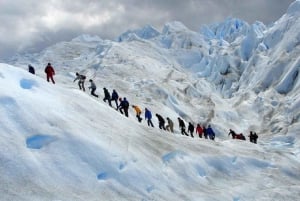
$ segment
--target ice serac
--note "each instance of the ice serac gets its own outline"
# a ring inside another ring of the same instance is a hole
[[[218,23],[212,25],[208,25],[204,26],[200,29],[200,33],[204,35],[207,39],[207,40],[216,39],[222,39],[228,41],[226,42],[231,42],[235,41],[238,37],[247,35],[250,25],[246,22],[236,18],[227,18],[224,22]]]
[[[118,42],[129,41],[140,38],[143,39],[150,39],[155,37],[159,35],[160,33],[153,27],[149,25],[147,25],[143,27],[144,28],[133,30],[129,30],[119,36],[117,39]]]
[[[255,51],[262,40],[264,36],[264,33],[263,33],[266,28],[264,24],[260,22],[256,22],[256,23],[250,26],[249,29],[248,33],[245,36],[241,44],[241,58],[244,60],[248,61],[251,56],[252,56],[254,51]]]
[[[300,13],[300,0],[297,0],[293,2],[289,7],[287,11],[287,14],[290,15],[298,15],[299,17]]]

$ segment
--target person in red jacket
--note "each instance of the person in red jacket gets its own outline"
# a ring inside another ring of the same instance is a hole
[[[47,79],[48,83],[50,78],[52,82],[54,85],[55,83],[55,82],[53,78],[53,77],[55,74],[54,68],[51,66],[51,62],[50,64],[49,62],[45,69],[45,72],[47,76]]]
[[[198,124],[197,123],[196,132],[199,136],[199,138],[202,138],[203,130],[203,129],[200,124]]]

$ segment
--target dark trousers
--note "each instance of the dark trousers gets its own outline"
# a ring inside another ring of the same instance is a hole
[[[111,99],[111,101],[115,101],[116,105],[116,108],[118,108],[118,100],[116,99]]]
[[[195,137],[193,135],[193,131],[189,130],[189,132],[191,136],[191,137]]]
[[[102,100],[105,102],[106,102],[107,99],[109,104],[111,106],[112,106],[111,103],[111,102],[110,98],[106,97]]]
[[[184,135],[184,133],[187,137],[188,135],[185,130],[185,127],[181,127],[181,134]]]
[[[92,88],[94,89],[91,89],[91,95],[92,95],[98,98],[98,95],[96,94],[95,93],[96,88]]]
[[[121,113],[121,114],[125,113],[125,116],[128,117],[128,108],[121,107],[120,109],[119,107],[119,109]]]
[[[166,130],[165,126],[163,125],[166,123],[162,122],[159,122],[159,128],[165,130]]]
[[[78,81],[78,83],[79,89],[85,91],[84,82],[85,81]]]
[[[47,74],[47,79],[48,83],[51,78],[52,83],[55,84],[55,82],[53,78],[53,75],[51,74]]]
[[[142,117],[141,119],[140,114],[136,114],[136,116],[139,122],[143,121],[142,120]]]
[[[148,126],[150,126],[154,127],[152,122],[151,119],[148,119],[147,122]]]

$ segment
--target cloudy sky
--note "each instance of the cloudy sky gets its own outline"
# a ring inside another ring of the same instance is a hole
[[[267,24],[274,22],[284,14],[289,6],[294,0],[190,0],[50,0],[46,1],[36,0],[0,0],[0,59],[8,58],[17,52],[25,52],[40,51],[41,49],[59,41],[68,41],[77,36],[84,33],[99,35],[102,39],[113,39],[122,33],[129,29],[134,29],[149,24],[160,30],[166,22],[176,20],[181,21],[189,28],[196,31],[204,24],[209,24],[222,21],[228,16],[240,18],[250,23],[252,23],[257,20]]]

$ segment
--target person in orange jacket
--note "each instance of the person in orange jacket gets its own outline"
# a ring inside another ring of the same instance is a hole
[[[54,85],[55,83],[55,82],[53,78],[53,77],[55,74],[54,68],[52,67],[51,63],[47,63],[49,64],[45,67],[45,72],[47,76],[47,79],[48,83],[50,78],[52,82]]]
[[[139,122],[143,121],[142,120],[141,116],[140,116],[142,112],[140,108],[136,105],[132,105],[132,106],[134,109],[136,113],[136,116]]]

